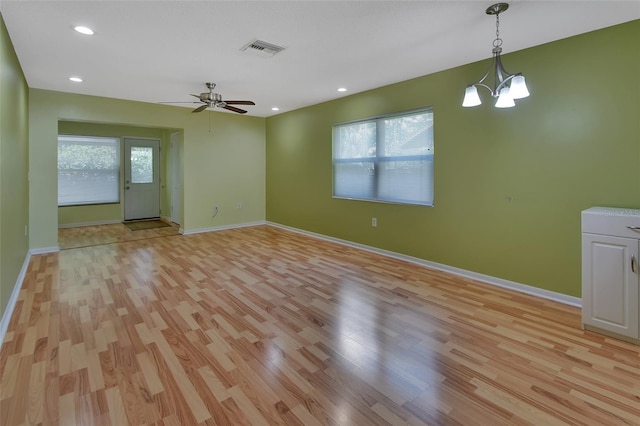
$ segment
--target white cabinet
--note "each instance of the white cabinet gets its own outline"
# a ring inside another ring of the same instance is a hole
[[[640,296],[639,292],[640,282],[640,274],[638,270],[638,257],[640,250],[640,210],[598,207],[582,211],[582,320],[584,328],[636,343],[640,343]]]

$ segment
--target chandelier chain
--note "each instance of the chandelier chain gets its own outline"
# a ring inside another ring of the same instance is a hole
[[[499,13],[496,13],[496,38],[493,42],[493,44],[494,48],[501,47],[503,41],[502,40],[500,37],[499,28],[500,23],[499,18]]]

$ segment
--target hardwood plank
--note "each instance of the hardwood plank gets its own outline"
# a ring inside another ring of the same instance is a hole
[[[113,387],[106,390],[106,397],[109,410],[109,416],[112,424],[117,425],[121,425],[130,424],[126,416],[126,412],[121,396],[120,389],[117,387]]]
[[[46,382],[46,367],[45,362],[37,362],[32,365],[31,372],[29,379],[29,395],[28,393],[26,420],[28,424],[38,424],[43,422],[44,416],[44,405],[45,391],[44,387]]]
[[[71,426],[76,425],[76,414],[75,397],[73,393],[67,393],[59,397],[59,404],[60,416],[59,420],[61,425],[67,425]]]
[[[190,381],[186,377],[176,355],[160,330],[154,329],[152,332],[155,342],[175,381],[190,408],[192,414],[199,424],[211,417],[203,402]]]
[[[137,361],[140,368],[148,389],[150,395],[155,395],[165,390],[158,376],[157,367],[152,359],[147,352],[146,352],[136,354]]]

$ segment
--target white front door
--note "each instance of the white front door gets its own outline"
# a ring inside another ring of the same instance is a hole
[[[125,138],[124,164],[125,168],[124,203],[124,220],[133,220],[160,217],[160,166],[159,156],[160,140],[134,139]]]

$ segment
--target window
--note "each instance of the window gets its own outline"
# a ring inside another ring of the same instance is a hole
[[[153,147],[139,147],[131,146],[131,183],[136,184],[153,183]]]
[[[58,206],[113,203],[119,202],[120,150],[120,138],[91,137],[83,136],[61,136],[58,139]]]
[[[433,131],[433,112],[431,108],[410,112],[390,115],[353,122],[338,124],[333,127],[333,197],[430,206],[433,206],[433,164],[434,154]]]

